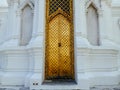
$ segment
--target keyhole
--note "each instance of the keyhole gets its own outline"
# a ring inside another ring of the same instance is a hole
[[[58,43],[58,47],[61,47],[61,43]]]

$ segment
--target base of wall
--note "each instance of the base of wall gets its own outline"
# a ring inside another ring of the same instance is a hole
[[[72,89],[70,85],[65,87],[67,87],[67,89],[62,86],[62,89],[60,85],[58,89],[54,88],[51,88],[51,87],[47,89],[32,89],[25,87],[21,87],[23,86],[19,87],[16,86],[12,87],[8,86],[1,88],[0,89],[1,90],[120,90],[120,85],[114,85],[110,86],[112,85],[108,86],[110,85],[106,86],[95,86],[88,89],[84,89],[76,88],[73,89],[73,87]],[[47,87],[47,86],[46,85],[46,87]],[[55,87],[56,87],[56,86],[55,85]],[[75,87],[75,86],[74,85],[74,87]]]
[[[118,85],[120,82],[120,78],[119,80],[120,75],[118,63],[118,61],[120,58],[118,57],[119,53],[119,50],[114,48],[96,47],[89,46],[87,43],[86,45],[84,41],[83,44],[87,46],[85,47],[76,47],[75,50],[75,57],[74,61],[75,67],[75,82],[76,80],[77,84],[71,84],[60,85],[62,84],[46,85],[48,84],[43,85],[44,80],[45,62],[44,49],[42,46],[42,44],[35,44],[39,46],[35,47],[32,47],[32,45],[27,47],[15,47],[9,47],[4,50],[1,50],[0,53],[0,60],[2,64],[1,69],[0,76],[0,90],[46,90],[66,90],[64,89],[71,90],[80,90],[78,89],[85,90],[92,90],[94,89],[101,90],[107,87],[108,86],[114,85]],[[109,87],[113,89],[119,90],[119,88],[117,87],[114,86],[114,87]],[[100,85],[105,85],[105,87],[97,87]],[[30,88],[25,88],[25,87],[29,87]],[[77,43],[77,45],[79,44],[81,43]]]
[[[110,85],[112,86],[95,86],[90,88],[90,90],[120,90],[120,84],[119,86],[115,85],[117,86],[114,85]]]

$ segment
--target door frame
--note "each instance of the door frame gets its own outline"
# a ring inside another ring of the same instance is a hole
[[[66,17],[66,20],[67,18],[71,25],[70,29],[71,27],[70,31],[71,29],[71,34],[70,32],[71,36],[70,34],[71,42],[70,40],[72,47],[71,45],[72,49],[71,51],[72,55],[71,53],[72,60],[71,58],[72,61],[71,61],[73,65],[72,65],[73,79],[74,81],[75,79],[75,68],[74,63],[75,65],[75,60],[74,55],[75,57],[74,52],[75,54],[74,47],[74,30],[73,15],[73,0],[70,0],[70,16],[65,13],[65,12],[60,9],[58,9],[55,13],[50,16],[49,15],[49,0],[46,0],[46,6],[45,4],[46,8],[46,12],[45,10],[46,14],[45,19],[46,20],[45,27],[45,59],[44,74],[44,80],[46,80],[46,76],[47,66],[49,65],[46,65],[47,63],[46,59],[47,61],[46,57],[47,58],[46,56],[47,52],[46,53],[47,43],[47,38],[48,32],[47,31],[49,26],[48,26],[50,21],[59,14],[64,15],[62,16]]]

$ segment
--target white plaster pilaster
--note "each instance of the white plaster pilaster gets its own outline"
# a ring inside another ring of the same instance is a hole
[[[76,47],[84,47],[89,46],[89,43],[87,39],[87,29],[86,25],[87,27],[86,20],[86,13],[85,4],[85,0],[75,0],[74,3],[74,25],[75,37],[76,35],[75,39],[76,43]]]
[[[12,22],[12,37],[10,38],[15,39],[19,38],[18,37],[18,31],[16,29],[18,28],[16,26],[18,25],[16,25],[18,21],[17,20],[17,12],[16,14],[18,7],[18,2],[17,1],[19,0],[14,0],[13,4],[12,13],[13,17],[12,15],[13,19],[11,22]]]
[[[99,27],[99,36],[100,40],[99,38],[100,42],[100,46],[102,44],[102,40],[105,36],[104,27],[104,22],[103,24],[104,20],[103,15],[103,10],[101,9],[99,10],[98,11],[98,15]]]
[[[112,15],[110,7],[107,5],[106,1],[102,1],[102,8],[104,8],[104,13],[103,11],[104,17],[104,28],[105,26],[104,30],[105,28],[104,32],[106,32],[106,37],[104,38],[108,38],[110,34],[109,35],[110,31],[112,31],[112,23],[111,25],[112,19],[111,21],[112,17],[111,15]],[[112,33],[113,32],[111,32],[111,33]]]
[[[12,6],[10,2],[8,2],[8,19],[7,24],[8,26],[6,32],[6,36],[7,34],[6,40],[9,39],[11,32],[9,30],[12,23],[11,24],[12,16],[11,18],[12,14]],[[9,1],[10,1],[11,0],[9,0]]]
[[[80,21],[78,22],[81,22],[80,26],[81,32],[81,36],[86,38],[87,36],[87,29],[86,16],[86,5],[84,4],[86,4],[84,0],[81,0],[79,4],[81,5],[77,5],[80,7],[80,14],[79,12],[80,17]],[[78,8],[78,10],[79,10],[79,9]]]
[[[30,85],[29,87],[31,87],[29,88],[34,87],[33,83],[38,83],[40,86],[43,81],[44,77],[44,72],[43,68],[44,70],[44,65],[45,63],[44,62],[43,53],[41,48],[35,48],[31,50],[34,55],[33,54],[34,62],[33,68],[32,71],[33,69],[33,74],[29,76],[31,77],[28,79],[30,82],[29,86]]]
[[[113,22],[112,18],[113,20],[112,13],[110,3],[109,3],[104,0],[102,0],[101,3],[103,9],[104,9],[103,13],[103,17],[102,24],[103,25],[102,32],[103,37],[102,38],[102,46],[104,46],[108,48],[108,47],[111,48],[116,48],[117,46],[114,42],[113,38],[114,34],[113,36],[114,32],[113,26]]]
[[[105,17],[105,11],[104,6],[105,2],[102,1],[101,3],[102,7],[101,5],[101,11],[98,11],[99,17],[99,25],[100,39],[100,44],[102,45],[104,43],[104,39],[107,38],[107,31],[106,27],[105,23],[106,25],[105,19],[106,15]],[[103,9],[103,10],[102,11],[102,9]]]
[[[45,15],[46,11],[46,3],[45,5],[46,1],[42,0],[39,0],[39,16],[38,21],[39,19],[38,31],[37,32],[40,36],[41,33],[42,35],[45,30],[45,20],[46,16],[45,18],[46,14]],[[40,33],[40,34],[39,34],[39,33]]]
[[[42,32],[45,32],[45,15],[46,17],[45,13],[46,9],[45,11],[45,0],[36,0],[35,3],[34,14],[33,29],[32,39],[30,45],[28,45],[32,47],[32,48],[31,50],[34,55],[34,63],[33,70],[34,74],[30,77],[30,88],[35,86],[32,84],[38,82],[36,83],[41,84],[43,80],[41,80],[45,78],[43,76],[44,72],[44,69],[43,71],[44,67],[44,57],[43,53],[44,55],[43,49],[44,51],[44,41],[43,43],[44,37],[44,33]]]
[[[35,38],[37,35],[36,34],[38,26],[38,12],[39,10],[38,5],[38,1],[40,0],[36,0],[34,7],[34,9],[33,13],[34,11],[33,16],[33,32],[32,36]]]
[[[8,35],[6,39],[7,40],[4,44],[4,46],[18,46],[18,37],[19,39],[18,34],[19,36],[17,29],[17,17],[16,13],[18,6],[18,0],[8,0],[8,6],[9,4],[8,8],[9,6],[8,17],[8,26],[6,35]]]
[[[28,69],[29,72],[26,77],[25,80],[25,87],[29,87],[30,85],[30,79],[33,74],[34,69],[33,71],[34,67],[34,55],[32,51],[33,50],[28,50],[29,54],[29,71]]]
[[[17,11],[17,21],[16,25],[17,23],[16,28],[16,37],[18,38],[18,42],[20,42],[20,38],[21,28],[21,14],[22,12],[21,11]]]
[[[80,47],[85,47],[85,48],[89,46],[89,43],[87,39],[87,30],[86,25],[87,27],[86,20],[86,13],[85,4],[85,0],[74,0],[74,7],[73,11],[74,9],[74,15],[73,13],[74,17],[74,34],[75,32],[74,39],[75,37],[74,41],[75,45],[74,49],[75,51],[74,50],[75,54],[74,53],[75,57],[75,60],[74,58],[75,64],[75,77],[76,81],[80,87],[81,88],[87,89],[89,88],[88,79],[87,75],[85,74],[86,62],[85,64],[86,60],[86,57],[82,56],[84,55],[81,55],[80,51],[82,51],[82,48]],[[80,64],[81,62],[82,63],[81,65],[83,66],[80,66]],[[84,76],[84,78],[80,78],[83,76]],[[84,61],[82,60],[84,57]],[[83,81],[82,82],[82,83],[79,82]],[[79,59],[82,58],[81,60]],[[85,86],[82,85],[84,84]]]
[[[73,10],[74,14],[74,26],[76,34],[80,33],[79,34],[81,33],[81,21],[80,23],[81,19],[81,16],[80,18],[81,12],[81,8],[84,7],[80,5],[81,3],[80,2],[82,1],[78,0],[74,0],[74,10],[73,8],[74,12]],[[75,9],[78,8],[80,9]]]
[[[11,29],[11,38],[17,38],[16,35],[17,32],[16,27],[17,20],[15,19],[17,19],[16,14],[17,9],[18,5],[18,0],[11,0],[9,4],[9,5],[11,8],[10,9],[11,13],[10,18],[11,18],[10,22],[11,24],[9,29]]]
[[[30,46],[31,45],[34,47],[38,46],[39,47],[43,47],[43,42],[44,44],[43,40],[44,36],[43,32],[45,31],[45,1],[43,0],[36,0],[35,3],[34,16],[34,20],[33,24],[34,22],[33,28],[33,32],[32,37],[33,35],[31,42]]]

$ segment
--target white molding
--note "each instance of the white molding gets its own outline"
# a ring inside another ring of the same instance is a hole
[[[87,2],[86,5],[86,9],[88,9],[91,5],[98,10],[100,9],[93,0],[91,0]]]
[[[18,11],[20,11],[24,8],[25,8],[26,5],[29,5],[33,11],[34,7],[33,2],[29,0],[25,0],[20,6],[18,9]]]
[[[86,5],[86,14],[88,12],[88,8],[91,6],[92,6],[97,10],[97,14],[100,15],[102,15],[103,10],[92,0],[91,0],[87,2]]]

